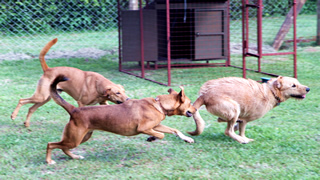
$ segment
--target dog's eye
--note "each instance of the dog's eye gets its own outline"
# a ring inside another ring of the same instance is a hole
[[[295,83],[294,85],[293,83],[292,87],[296,87]]]
[[[115,93],[119,95],[121,93],[119,92]]]

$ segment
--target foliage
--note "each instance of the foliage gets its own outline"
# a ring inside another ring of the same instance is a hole
[[[0,6],[0,31],[3,33],[34,33],[45,32],[45,33],[57,31],[71,31],[78,30],[76,31],[89,30],[103,30],[115,24],[117,20],[117,0],[74,0],[58,1],[42,0],[6,1],[2,0]],[[287,14],[291,1],[265,0],[264,3],[264,16],[282,16]],[[230,0],[230,13],[231,19],[237,19],[241,18],[241,1],[235,0]],[[308,0],[301,11],[302,14],[316,14],[316,0]]]
[[[114,24],[116,19],[113,17],[106,17],[106,13],[110,11],[115,15],[117,14],[116,0],[106,1],[71,0],[63,1],[57,1],[43,0],[39,1],[29,0],[24,1],[12,1],[2,2],[0,6],[0,31],[4,32],[19,33],[30,33],[60,31],[102,30],[109,28],[110,24]]]
[[[301,14],[316,14],[317,10],[317,0],[306,0],[306,2],[303,7],[300,13]]]

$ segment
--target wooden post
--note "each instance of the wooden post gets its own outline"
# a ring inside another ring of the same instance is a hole
[[[320,0],[318,0],[317,3],[317,45],[320,45]]]
[[[289,31],[291,27],[293,20],[293,8],[291,7],[290,11],[288,13],[284,22],[278,32],[274,40],[272,47],[276,50],[278,51],[281,46],[283,42],[285,37]],[[307,0],[297,0],[297,8],[296,10],[297,14],[299,13],[306,1]],[[318,5],[319,3],[320,0],[318,0]],[[318,7],[319,9],[319,6]]]

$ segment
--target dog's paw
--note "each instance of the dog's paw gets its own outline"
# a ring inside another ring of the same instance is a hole
[[[51,160],[46,162],[48,163],[46,164],[51,165],[55,164],[57,163],[53,160]]]
[[[151,136],[147,138],[148,143],[149,142],[152,142],[156,140],[157,140],[157,138],[153,136]]]
[[[188,143],[194,143],[194,140],[191,138],[186,136],[186,138],[185,136],[183,140]]]
[[[84,159],[84,157],[80,155],[73,155],[75,156],[71,158],[75,159]]]
[[[252,141],[255,141],[252,139],[246,138],[242,138],[244,139],[239,143],[243,144],[247,144]]]
[[[246,137],[244,138],[247,143],[254,141],[254,139],[251,139]]]
[[[30,123],[28,122],[24,122],[24,126],[27,127],[31,126],[30,125]]]

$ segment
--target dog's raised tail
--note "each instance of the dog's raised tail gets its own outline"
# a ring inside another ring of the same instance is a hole
[[[200,96],[194,103],[193,105],[197,110],[195,114],[194,113],[193,118],[195,122],[196,126],[196,130],[191,132],[188,132],[189,134],[193,136],[200,135],[203,131],[205,127],[205,123],[201,116],[200,117],[199,109],[204,103],[202,97]]]
[[[41,51],[39,57],[39,61],[40,59],[41,66],[43,70],[44,71],[45,71],[49,68],[45,60],[45,56],[50,49],[58,40],[57,38],[54,39],[48,42],[45,46]]]
[[[50,86],[50,95],[53,100],[59,105],[61,106],[71,115],[72,110],[75,109],[75,106],[72,105],[65,101],[58,93],[56,88],[58,83],[63,81],[67,81],[68,80],[67,77],[63,76],[64,75],[60,75],[56,77]]]

